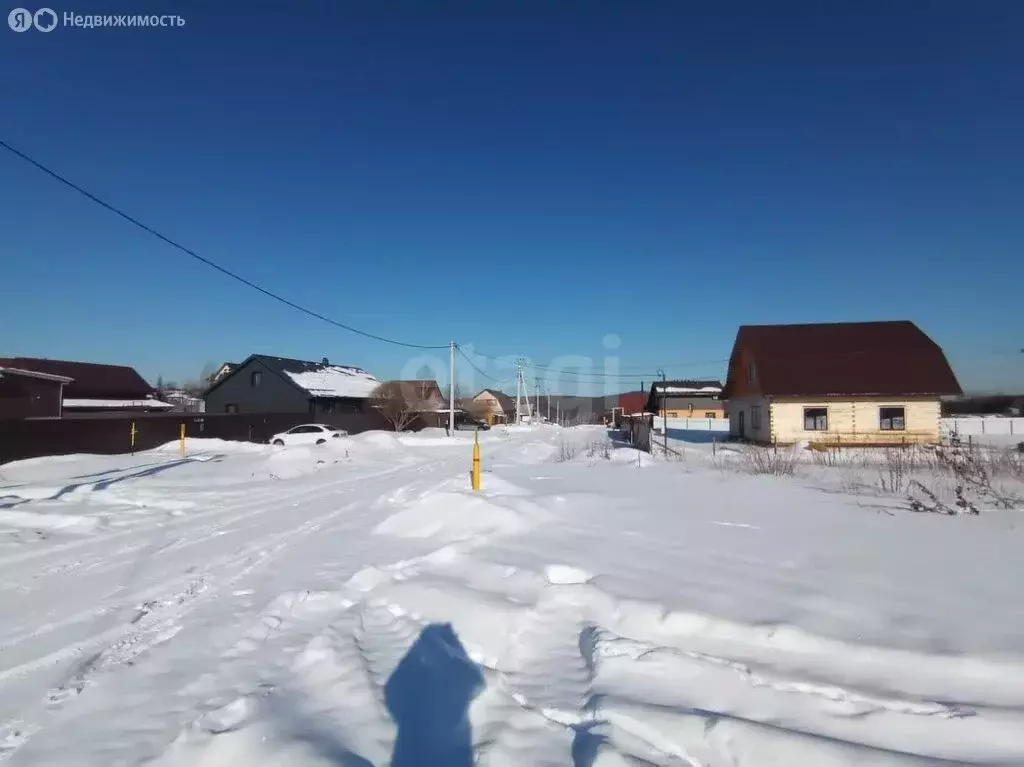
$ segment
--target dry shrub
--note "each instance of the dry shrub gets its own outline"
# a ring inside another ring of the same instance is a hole
[[[900,477],[913,471],[918,475],[907,483],[907,498],[913,511],[952,515],[961,514],[979,515],[982,505],[1002,509],[1014,509],[1022,500],[1005,489],[1005,484],[1022,479],[1022,460],[1011,451],[990,449],[975,445],[955,443],[948,446],[941,446],[928,451],[919,465],[914,465]],[[891,477],[900,469],[897,462],[889,465],[890,480],[880,482],[883,489],[893,493],[901,493],[903,483],[893,484]],[[1003,481],[994,482],[997,477]],[[948,500],[939,499],[944,495]]]
[[[797,461],[797,452],[792,448],[767,447],[750,445],[744,449],[742,456],[742,469],[748,473],[759,475],[784,476],[792,476],[795,472]]]

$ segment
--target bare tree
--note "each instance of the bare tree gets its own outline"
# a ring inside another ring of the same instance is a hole
[[[419,415],[419,409],[416,402],[410,401],[403,389],[402,382],[396,381],[388,381],[377,387],[372,396],[372,404],[391,424],[396,432],[405,430]]]

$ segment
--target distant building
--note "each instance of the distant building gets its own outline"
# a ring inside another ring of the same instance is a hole
[[[437,381],[432,379],[390,380],[384,382],[373,392],[371,405],[384,411],[391,409],[397,401],[402,410],[410,414],[415,414],[416,418],[411,423],[413,428],[426,427],[445,427],[448,423],[450,412],[448,400],[443,394]],[[462,410],[456,407],[456,414],[461,416]]]
[[[362,368],[332,364],[325,357],[320,363],[266,355],[252,355],[214,382],[203,395],[206,413],[308,413],[311,421],[323,416],[346,412],[368,412],[373,392],[382,382]]]
[[[204,402],[201,397],[197,397],[181,389],[169,389],[159,392],[159,398],[173,407],[172,412],[198,413],[204,411]]]
[[[515,398],[503,392],[493,389],[484,389],[473,397],[474,414],[490,424],[501,423],[513,423],[516,418],[516,403]]]
[[[938,443],[940,436],[941,398],[963,392],[941,348],[911,321],[876,322],[749,326],[740,327],[733,347],[725,390],[731,435],[757,442],[787,444],[805,441],[814,444],[867,445],[890,445],[907,443]]]
[[[715,380],[687,380],[656,381],[652,383],[644,408],[646,412],[669,418],[685,418],[720,419],[725,417],[725,407],[721,397],[723,389],[722,382]]]

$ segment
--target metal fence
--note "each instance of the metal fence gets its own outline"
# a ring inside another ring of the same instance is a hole
[[[119,454],[155,448],[179,438],[181,426],[185,426],[187,438],[216,438],[228,440],[266,443],[272,435],[309,421],[309,415],[304,413],[218,414],[161,413],[99,418],[68,418],[13,420],[0,420],[0,463],[44,456],[84,453],[95,454]],[[371,430],[392,430],[391,424],[376,411],[361,413],[341,413],[324,417],[322,422],[354,434]],[[134,448],[132,438],[134,428]]]

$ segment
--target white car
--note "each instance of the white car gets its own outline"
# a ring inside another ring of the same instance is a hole
[[[270,443],[277,446],[296,445],[317,445],[326,443],[330,439],[336,439],[347,436],[347,432],[325,424],[302,424],[294,427],[284,432],[273,435],[270,439]]]

